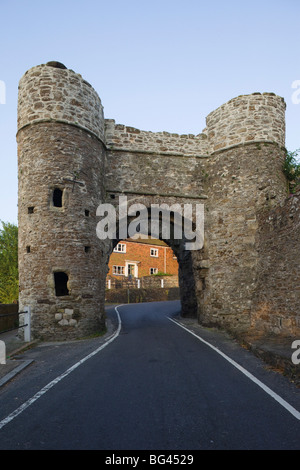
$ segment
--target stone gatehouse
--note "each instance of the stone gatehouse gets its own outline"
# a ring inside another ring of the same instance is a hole
[[[286,180],[282,170],[285,153],[285,101],[273,93],[255,93],[234,98],[209,114],[206,119],[206,128],[197,135],[181,135],[164,132],[143,131],[105,118],[100,98],[91,85],[78,74],[56,61],[30,68],[20,80],[18,101],[19,245],[20,306],[30,305],[32,310],[32,333],[34,337],[46,339],[79,338],[104,326],[105,282],[110,254],[121,238],[99,240],[95,230],[98,222],[97,208],[102,202],[116,205],[120,196],[126,196],[129,204],[142,204],[149,209],[154,204],[204,204],[204,246],[199,250],[185,250],[185,239],[172,236],[166,241],[178,258],[182,315],[197,317],[201,324],[221,326],[230,330],[246,331],[252,328],[288,335],[299,335],[300,287],[299,250],[300,228],[299,196],[288,197]]]

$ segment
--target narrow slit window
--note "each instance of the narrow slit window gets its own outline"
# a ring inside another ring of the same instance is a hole
[[[28,214],[33,214],[34,212],[34,206],[30,206],[29,208],[28,206]]]
[[[85,210],[85,216],[88,217],[89,217],[90,213],[90,211],[89,210]]]
[[[29,253],[30,253],[31,249],[31,247],[30,246],[26,246],[26,252]]]
[[[68,282],[68,275],[64,272],[55,272],[54,275],[55,286],[55,290],[56,296],[64,296],[69,295]]]
[[[57,188],[55,188],[53,192],[53,206],[56,207],[62,207],[62,201],[63,191],[61,189]]]

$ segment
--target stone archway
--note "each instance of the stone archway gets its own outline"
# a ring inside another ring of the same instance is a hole
[[[197,301],[194,262],[192,251],[188,248],[191,244],[191,238],[187,238],[184,229],[188,223],[196,234],[195,220],[187,222],[181,213],[177,213],[164,207],[160,212],[159,220],[156,219],[155,238],[164,241],[173,251],[177,258],[181,306],[181,315],[188,317],[198,317],[200,306]],[[109,258],[115,247],[122,239],[138,235],[142,237],[150,238],[151,230],[153,223],[153,214],[151,214],[151,207],[147,207],[139,202],[139,210],[141,211],[137,219],[131,215],[117,220],[115,234],[110,241],[110,247],[107,256],[107,266]],[[201,256],[204,250],[202,246],[203,242],[201,240],[201,246],[197,252],[197,257]],[[169,225],[169,234],[166,234],[166,226],[163,225],[163,218]],[[139,227],[137,231],[131,229],[133,224]],[[203,228],[197,232],[202,237]],[[104,208],[108,209],[106,203]],[[117,210],[116,215],[119,215]]]
[[[69,339],[81,337],[104,327],[104,309],[106,268],[113,241],[98,238],[96,233],[98,204],[113,203],[119,194],[149,207],[153,204],[205,204],[205,250],[186,250],[174,235],[167,240],[179,258],[182,311],[185,316],[193,312],[204,323],[245,331],[250,327],[255,297],[265,257],[259,235],[262,225],[260,214],[282,203],[286,196],[286,180],[282,170],[285,140],[285,101],[273,93],[255,93],[234,98],[210,113],[206,119],[206,128],[197,135],[181,135],[164,132],[150,132],[115,123],[114,119],[105,119],[101,100],[91,85],[78,74],[59,63],[53,62],[34,67],[26,72],[19,82],[18,114],[19,248],[20,309],[29,304],[32,312],[32,337],[48,339]],[[167,239],[162,233],[157,238]]]

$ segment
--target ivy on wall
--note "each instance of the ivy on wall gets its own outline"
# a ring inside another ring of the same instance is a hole
[[[300,149],[290,152],[292,151],[286,151],[286,155],[283,167],[283,171],[288,181],[288,189],[289,193],[294,194],[300,187],[300,164],[297,159]]]

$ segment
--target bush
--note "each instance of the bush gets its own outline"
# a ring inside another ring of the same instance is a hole
[[[18,274],[18,227],[14,224],[2,222],[2,228],[0,231],[0,303],[4,303],[8,304],[17,302],[18,300],[19,287]]]
[[[299,154],[300,149],[297,150],[293,152],[287,151],[283,167],[283,171],[288,181],[288,189],[290,193],[295,193],[297,190],[300,184],[300,163],[297,162],[298,152]]]

